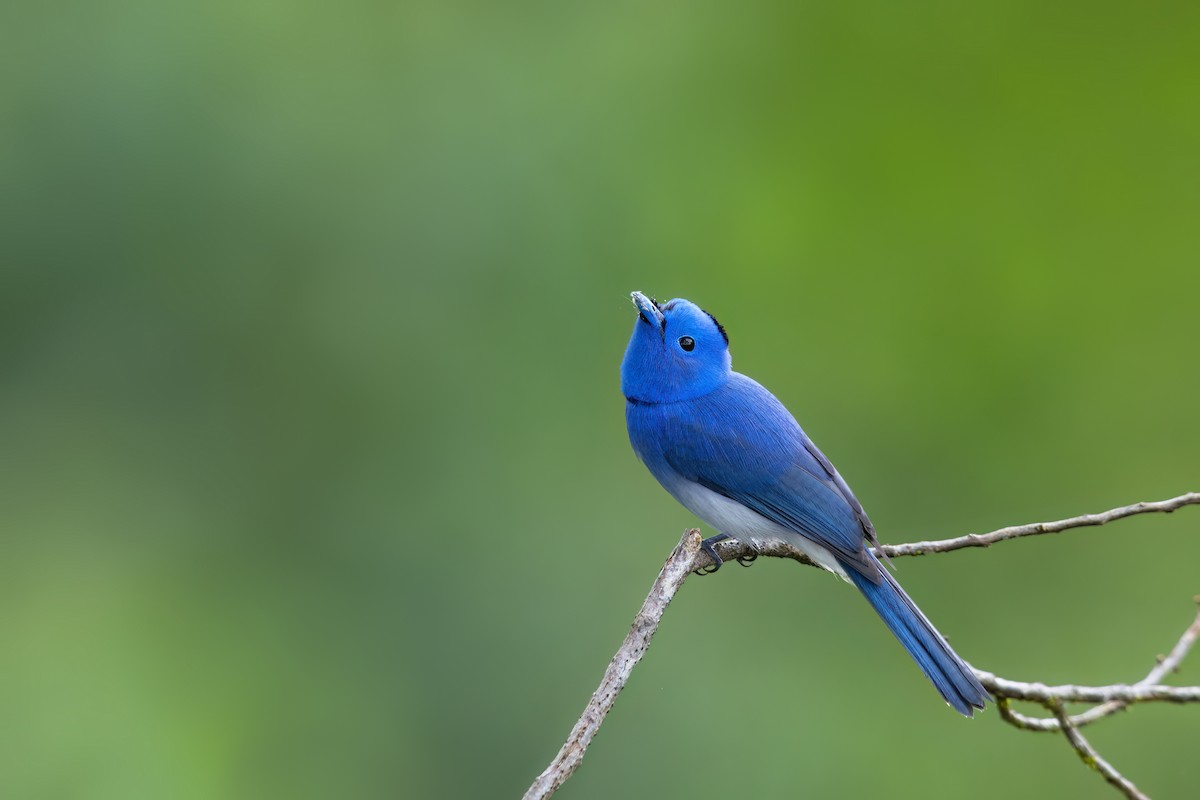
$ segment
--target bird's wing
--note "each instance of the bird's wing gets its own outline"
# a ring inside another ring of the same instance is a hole
[[[665,460],[677,473],[741,504],[833,552],[843,563],[874,581],[878,579],[876,562],[868,556],[863,540],[873,533],[858,502],[829,462],[811,442],[783,406],[762,387],[746,378],[744,383],[735,383],[686,404],[689,408],[670,425],[662,443]]]
[[[867,541],[874,546],[879,544],[875,528],[858,499],[848,485],[829,460],[806,435],[802,433],[804,446],[810,456],[817,461],[827,478],[832,481],[842,496],[854,511],[863,529]]]

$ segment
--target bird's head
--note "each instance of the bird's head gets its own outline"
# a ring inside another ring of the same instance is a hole
[[[623,393],[633,401],[655,403],[679,401],[701,396],[723,385],[730,375],[731,361],[726,332],[714,317],[689,301],[680,298],[661,304],[639,292],[632,292],[631,297],[638,313],[621,368]]]

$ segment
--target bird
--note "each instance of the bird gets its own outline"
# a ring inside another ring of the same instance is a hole
[[[715,317],[682,297],[661,303],[636,290],[630,296],[638,312],[620,369],[628,435],[636,455],[669,494],[718,533],[702,542],[717,571],[722,563],[713,544],[732,537],[756,549],[780,540],[803,552],[811,561],[856,586],[950,707],[969,718],[991,698],[970,667],[956,653],[869,548],[878,544],[875,528],[848,484],[780,401],[758,382],[732,369],[728,335]]]

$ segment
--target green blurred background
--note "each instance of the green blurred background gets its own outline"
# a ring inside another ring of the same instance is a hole
[[[553,755],[594,687],[662,560],[692,520],[636,462],[625,437],[617,368],[634,318],[629,290],[691,298],[715,313],[730,331],[736,366],[776,391],[856,488],[886,541],[938,537],[1081,513],[1198,489],[1197,259],[1200,254],[1200,7],[1193,3],[539,3],[14,2],[0,10],[0,256],[0,482],[0,796],[8,798],[516,798]],[[969,722],[948,710],[859,598],[833,578],[787,562],[761,563],[688,584],[564,797],[1109,797],[1060,738],[1016,732],[990,711]],[[968,660],[1013,679],[1104,683],[1138,679],[1186,626],[1197,591],[1200,509],[898,564],[900,579]],[[1198,710],[1142,706],[1092,729],[1098,748],[1156,798],[1196,795]],[[1200,684],[1196,659],[1177,678]]]

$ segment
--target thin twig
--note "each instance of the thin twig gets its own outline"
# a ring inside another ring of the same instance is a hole
[[[1188,505],[1200,505],[1200,492],[1192,492],[1163,501],[1138,503],[1093,514],[1088,514],[1060,520],[1007,527],[983,534],[970,534],[948,539],[878,546],[874,552],[890,557],[913,556],[953,551],[966,548],[987,547],[997,542],[1029,536],[1056,533],[1075,528],[1101,525],[1131,516],[1147,513],[1168,513]],[[774,542],[758,548],[731,538],[714,546],[723,561],[758,555],[790,559],[812,566],[817,566],[800,551],[783,542]],[[697,560],[697,568],[711,567],[714,562],[703,552]]]
[[[611,661],[599,686],[557,756],[533,783],[524,795],[524,800],[538,800],[549,797],[570,777],[580,764],[589,745],[628,679],[634,667],[646,652],[663,614],[680,587],[695,567],[694,562],[701,543],[700,531],[694,529],[687,531],[662,568],[634,621],[628,634]]]
[[[976,676],[989,691],[1014,699],[1043,703],[1050,700],[1072,702],[1103,703],[1113,701],[1128,703],[1160,702],[1179,703],[1200,702],[1200,686],[1176,687],[1158,684],[1150,685],[1134,685],[1118,684],[1102,686],[1087,686],[1065,685],[1051,686],[1035,682],[1020,682],[1008,680],[982,670],[974,669]]]
[[[1119,772],[1096,751],[1087,740],[1071,723],[1060,700],[1053,699],[1046,702],[1047,708],[1052,712],[1059,723],[1066,737],[1085,765],[1098,771],[1107,781],[1131,800],[1149,800],[1148,796],[1144,794],[1130,781]]]
[[[1074,528],[1101,525],[1130,516],[1145,513],[1168,513],[1187,505],[1200,504],[1200,492],[1192,492],[1163,501],[1138,503],[1094,514],[1089,514],[1061,520],[1008,527],[983,534],[970,534],[952,539],[910,543],[890,546],[884,545],[880,549],[889,556],[923,555],[929,553],[945,552],[970,547],[987,547],[997,542],[1028,536],[1055,533]]]
[[[1140,681],[1135,686],[1141,687],[1157,684],[1165,677],[1178,669],[1184,658],[1200,636],[1200,609],[1196,617],[1167,655],[1158,659],[1154,668]],[[1029,716],[1001,706],[1001,715],[1011,724],[1025,730],[1044,732],[1055,732],[1062,729],[1058,719]],[[1069,717],[1072,726],[1077,728],[1085,726],[1128,707],[1131,702],[1124,700],[1111,700],[1081,713]],[[1195,599],[1200,605],[1200,596]]]

